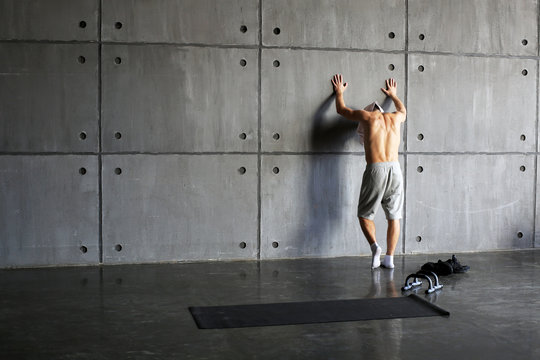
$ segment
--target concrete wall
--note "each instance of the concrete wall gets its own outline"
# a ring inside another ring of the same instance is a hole
[[[398,253],[429,253],[531,248],[540,243],[540,224],[536,222],[538,177],[538,29],[539,8],[537,0],[219,0],[0,0],[0,267],[83,264],[364,255],[370,253],[355,216],[362,172],[366,161],[353,124],[335,115],[330,77],[341,72],[350,84],[344,98],[355,109],[385,97],[379,89],[386,78],[394,77],[409,112],[399,153],[406,182],[406,205]],[[385,221],[382,210],[376,217],[379,241],[384,243]]]

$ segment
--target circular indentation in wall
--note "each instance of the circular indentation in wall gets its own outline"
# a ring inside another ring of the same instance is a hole
[[[86,131],[85,133],[84,131],[79,134],[79,138],[82,140],[85,140],[87,137]]]
[[[82,246],[81,245],[80,250],[82,253],[87,253],[88,250],[86,246]]]
[[[395,67],[393,64],[389,64],[388,67],[389,70],[392,71],[396,68]]]
[[[280,134],[278,133],[274,133],[272,136],[275,141],[279,140],[280,138]]]
[[[521,73],[522,73],[523,76],[527,76],[528,74],[528,73],[527,69],[523,69]]]
[[[279,272],[278,270],[274,270],[272,273],[272,276],[276,278],[279,276]]]
[[[115,245],[114,249],[119,252],[122,251],[122,245],[118,244],[116,245]]]
[[[241,59],[240,61],[240,65],[243,67],[245,67],[247,65],[247,61],[245,59]]]
[[[422,173],[424,169],[423,168],[422,166],[418,166],[417,168],[417,172],[420,173]]]
[[[422,241],[422,237],[421,236],[417,236],[416,239],[417,242],[421,242]]]
[[[278,242],[274,242],[276,241],[272,242],[272,246],[273,248],[277,248],[279,246]]]
[[[120,175],[122,173],[122,169],[120,168],[115,168],[114,172],[116,173],[114,174]]]
[[[245,140],[247,137],[246,133],[241,133],[239,136],[240,139]]]
[[[275,27],[273,30],[273,32],[275,35],[279,35],[281,31],[279,27]]]
[[[421,133],[420,133],[417,135],[417,139],[420,141],[422,141],[424,139],[424,135]]]
[[[248,29],[246,25],[241,25],[240,30],[242,33],[246,33]]]
[[[115,284],[117,285],[121,285],[123,283],[123,279],[122,278],[119,278],[115,279]]]
[[[86,21],[80,21],[79,23],[79,27],[82,28],[86,28],[87,24]]]
[[[526,167],[522,165],[521,167],[520,165],[520,171],[522,172],[526,171]]]
[[[114,137],[117,139],[121,139],[122,135],[120,132],[115,132]]]
[[[240,167],[238,170],[239,173],[243,175],[244,174],[245,174],[247,170],[246,169],[245,167]]]
[[[115,28],[117,29],[121,29],[123,25],[121,22],[116,22],[115,24]]]
[[[528,43],[527,39],[523,39],[521,42],[523,46],[526,46]]]
[[[419,37],[419,38],[422,42],[425,38],[425,35],[424,34],[420,34]]]
[[[526,135],[522,134],[520,137],[521,142],[522,141],[525,141],[526,139]]]
[[[274,174],[278,174],[280,171],[281,170],[277,167],[274,167],[272,171],[273,171]]]
[[[115,58],[114,60],[115,64],[119,65],[117,64],[121,64],[122,60],[120,57],[115,57]]]
[[[394,39],[395,37],[395,33],[394,32],[390,32],[388,35],[388,36],[390,39]]]
[[[522,238],[523,237],[523,233],[522,232],[518,232],[517,235],[518,238]]]
[[[86,58],[83,56],[79,56],[78,59],[78,61],[80,64],[84,64],[86,62]]]
[[[418,71],[423,72],[425,69],[423,65],[419,65],[418,67]]]
[[[246,246],[247,246],[245,242],[240,242],[239,247],[242,249],[246,248]]]
[[[83,167],[82,166],[79,170],[79,174],[81,175],[85,175],[87,172],[87,170]]]
[[[278,60],[274,60],[273,62],[273,66],[275,67],[279,67],[280,66],[280,62]]]

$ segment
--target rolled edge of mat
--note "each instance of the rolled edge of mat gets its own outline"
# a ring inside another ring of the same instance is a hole
[[[436,305],[422,298],[415,294],[411,294],[407,296],[407,297],[419,302],[420,302],[429,307],[433,309],[439,313],[443,316],[448,317],[450,316],[450,312],[446,311],[448,310],[443,309]]]

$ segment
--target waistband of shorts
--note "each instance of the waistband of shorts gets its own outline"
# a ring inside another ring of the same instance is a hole
[[[395,161],[391,162],[381,162],[371,163],[366,165],[366,169],[369,168],[391,168],[396,167],[396,166],[400,168],[400,164],[398,161]]]

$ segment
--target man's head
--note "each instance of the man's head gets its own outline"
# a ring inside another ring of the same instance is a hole
[[[374,102],[368,105],[363,109],[366,111],[377,111],[377,110],[381,112],[382,113],[384,113],[384,111],[382,107],[376,102]]]

